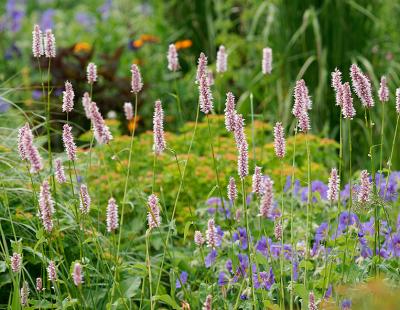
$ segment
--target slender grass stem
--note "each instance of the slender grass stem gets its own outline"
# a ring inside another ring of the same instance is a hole
[[[247,251],[249,259],[249,269],[250,273],[249,274],[251,289],[252,294],[253,304],[252,308],[256,307],[256,298],[254,289],[252,265],[251,244],[249,224],[248,217],[248,210],[246,202],[245,184],[245,180],[244,177],[241,181],[242,191],[242,198],[243,208],[245,217],[246,233],[248,247],[247,245]]]
[[[150,309],[153,310],[154,308],[152,298],[153,298],[152,291],[152,280],[151,265],[149,249],[149,241],[151,233],[151,232],[149,229],[146,233],[146,266],[148,270],[149,288],[150,299],[149,297],[150,305]]]
[[[292,168],[291,183],[291,196],[290,217],[290,238],[291,248],[294,249],[293,227],[293,209],[295,201],[294,189],[295,181],[295,165],[296,149],[297,127],[297,123],[294,131],[293,148]],[[293,310],[294,296],[293,292],[294,274],[294,269],[293,262],[292,260],[291,267],[291,279],[290,300],[290,310]]]
[[[349,151],[349,190],[348,213],[347,215],[350,221],[350,219],[353,201],[352,192],[353,192],[352,183],[352,152],[351,131],[351,121],[349,118],[348,123],[348,131]],[[348,239],[350,234],[350,230],[348,226],[347,227],[347,231],[345,243],[345,247],[343,255],[342,268],[342,281],[343,281],[345,273],[346,260],[346,256],[348,244]]]
[[[306,247],[305,260],[307,261],[309,257],[309,220],[311,204],[311,194],[312,196],[311,187],[311,160],[310,153],[309,138],[307,133],[306,138],[307,160],[307,176],[308,196],[307,200],[306,219]],[[304,281],[304,285],[307,289],[307,262],[305,265]]]
[[[284,283],[284,213],[285,215],[284,206],[284,192],[283,171],[283,160],[280,160],[280,169],[281,201],[281,224],[282,230],[281,243],[280,264],[280,274],[281,280],[280,278],[281,286],[281,309],[284,309],[285,305]]]

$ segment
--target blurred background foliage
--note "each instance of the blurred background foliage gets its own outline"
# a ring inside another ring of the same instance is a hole
[[[221,43],[226,46],[229,56],[227,74],[217,76],[213,88],[217,114],[223,111],[226,91],[230,90],[236,95],[240,112],[250,119],[250,94],[254,95],[254,108],[255,118],[269,123],[282,120],[287,129],[293,130],[294,124],[291,116],[292,90],[296,79],[305,78],[314,102],[311,118],[313,134],[339,140],[339,111],[334,105],[334,95],[330,85],[330,73],[337,66],[344,74],[344,80],[349,81],[348,70],[352,62],[358,62],[371,78],[374,88],[378,89],[380,76],[386,74],[390,83],[392,111],[394,103],[394,89],[400,85],[400,64],[398,60],[399,23],[400,3],[387,0],[314,0],[296,1],[282,0],[260,1],[209,0],[151,1],[107,0],[78,1],[36,0],[7,0],[0,8],[0,38],[1,42],[0,77],[0,93],[3,110],[11,100],[31,115],[43,110],[43,101],[40,92],[40,74],[30,52],[32,24],[38,23],[44,28],[53,28],[57,39],[58,55],[51,68],[52,83],[52,113],[54,120],[53,145],[61,150],[58,133],[63,121],[61,111],[61,93],[65,80],[70,80],[75,87],[77,102],[88,88],[85,82],[85,69],[88,62],[93,61],[99,66],[100,81],[94,86],[93,96],[103,113],[122,120],[123,102],[134,100],[130,92],[130,64],[140,64],[146,89],[140,94],[139,109],[140,121],[137,126],[140,133],[150,128],[154,99],[161,98],[167,108],[167,129],[177,132],[185,120],[194,120],[198,96],[197,88],[194,83],[197,57],[202,50],[207,54],[213,70],[217,48]],[[353,138],[364,148],[368,142],[364,126],[364,116],[358,100],[355,100],[358,116],[353,125]],[[166,51],[169,43],[179,44],[180,72],[170,73],[167,69]],[[273,48],[273,74],[264,77],[260,71],[261,51],[265,45]],[[71,116],[80,132],[85,132],[90,125],[83,115],[81,104],[76,104],[78,108]],[[394,113],[390,113],[385,134],[387,142],[393,135]],[[355,152],[356,167],[362,167],[368,160],[367,153]],[[376,105],[374,117],[376,133],[380,132],[380,104]],[[178,114],[177,97],[182,107],[182,120]],[[387,155],[390,146],[388,142],[384,146]],[[128,128],[122,127],[122,133],[128,133]],[[46,71],[47,64],[43,62],[42,67]],[[395,165],[400,158],[396,153]]]

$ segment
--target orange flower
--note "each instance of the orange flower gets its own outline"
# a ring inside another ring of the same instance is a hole
[[[84,52],[90,52],[91,48],[91,45],[89,43],[85,42],[79,42],[75,44],[73,50],[75,53]]]
[[[159,38],[156,36],[149,34],[143,34],[140,36],[140,40],[142,40],[144,42],[157,43],[159,42]]]
[[[142,117],[138,116],[136,118],[136,124],[135,121],[135,117],[131,119],[128,123],[128,129],[131,133],[136,127],[137,129],[137,125],[141,118]]]
[[[183,40],[175,42],[175,46],[177,50],[189,48],[192,46],[192,41],[188,39],[184,40]]]
[[[132,41],[132,43],[131,43],[133,48],[136,49],[138,49],[142,47],[144,43],[145,42],[141,39],[136,40]]]

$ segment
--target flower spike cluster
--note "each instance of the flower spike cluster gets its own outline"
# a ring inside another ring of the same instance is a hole
[[[302,132],[306,133],[311,129],[309,116],[307,111],[312,108],[312,104],[311,100],[309,96],[308,89],[306,85],[304,80],[298,80],[296,84],[294,91],[294,95],[295,101],[292,112],[295,117],[297,118],[298,122],[298,126]]]
[[[161,223],[160,212],[159,201],[158,197],[154,194],[153,194],[148,197],[148,208],[149,210],[147,218],[148,218],[148,225],[150,229],[154,228],[159,227]]]
[[[261,167],[255,166],[254,173],[252,179],[252,192],[258,195],[261,195],[262,193],[262,180]]]
[[[228,92],[226,95],[226,99],[225,114],[225,125],[228,132],[233,132],[235,128],[235,117],[236,113],[235,106],[235,98],[232,92]]]
[[[132,90],[130,91],[136,94],[140,92],[143,86],[142,79],[139,67],[135,64],[134,63],[131,67],[131,75],[132,73],[131,86]]]
[[[22,160],[28,160],[30,164],[31,168],[30,170],[32,173],[36,173],[43,169],[42,159],[37,148],[33,143],[33,135],[28,123],[26,123],[23,127],[19,129],[18,142],[18,149],[20,156]]]
[[[360,176],[360,186],[358,194],[358,202],[362,204],[369,202],[371,199],[371,195],[372,183],[370,180],[369,174],[367,170],[362,170]]]
[[[72,111],[73,110],[74,102],[74,100],[73,102],[75,96],[72,85],[69,81],[66,81],[65,84],[65,91],[63,91],[63,100],[62,111],[67,113]]]
[[[167,55],[168,64],[168,68],[169,70],[174,72],[178,70],[179,68],[179,63],[177,50],[175,44],[170,44],[169,47]]]
[[[153,120],[153,136],[154,140],[153,147],[155,154],[158,155],[162,154],[165,150],[166,148],[166,144],[164,130],[164,112],[162,106],[162,104],[160,100],[155,101],[155,106]]]
[[[35,24],[34,27],[32,34],[32,52],[34,57],[37,58],[38,58],[44,55],[43,41],[43,37],[42,32],[39,26],[40,25]]]
[[[45,230],[50,233],[52,231],[53,227],[53,223],[52,216],[54,212],[54,202],[52,199],[50,191],[50,186],[47,180],[44,180],[40,188],[39,203],[39,208],[40,212],[39,215],[42,221]]]
[[[216,249],[217,241],[217,233],[215,225],[214,219],[209,219],[208,222],[208,227],[206,233],[207,246],[214,249],[215,247]]]
[[[59,158],[55,160],[55,177],[58,183],[61,184],[66,182],[66,178],[63,165],[61,159],[60,160]]]
[[[335,71],[331,73],[331,78],[332,86],[335,92],[336,96],[336,105],[338,106],[342,106],[342,93],[341,95],[342,89],[342,73],[336,68],[335,67]]]
[[[133,108],[131,103],[129,102],[125,102],[124,105],[124,111],[126,119],[129,121],[133,119]]]
[[[73,280],[75,285],[78,286],[84,283],[83,278],[83,272],[81,264],[78,262],[77,261],[74,265],[73,269],[73,273],[72,274]]]
[[[347,82],[341,86],[341,92],[342,100],[341,98],[342,106],[342,113],[343,117],[351,120],[355,116],[356,112],[353,105],[353,99],[351,95],[351,91],[350,84]]]
[[[45,57],[48,58],[55,58],[56,56],[56,43],[54,34],[53,34],[51,29],[47,29],[45,32],[44,41],[44,49]]]
[[[91,199],[89,195],[87,186],[85,184],[81,184],[80,189],[80,209],[82,214],[89,214],[91,203]]]
[[[259,215],[265,218],[269,216],[272,210],[273,204],[273,182],[269,177],[265,177],[267,178],[264,178],[264,193],[262,197],[259,209],[260,213]]]
[[[91,111],[90,113],[91,107],[91,100],[90,96],[88,92],[85,92],[82,98],[82,103],[85,113],[85,115],[87,119],[91,119]]]
[[[227,194],[228,198],[232,204],[235,200],[236,200],[238,196],[237,189],[235,181],[236,180],[232,177],[230,177],[229,182],[227,188]]]
[[[100,112],[95,102],[92,102],[90,106],[90,113],[93,124],[94,135],[98,143],[103,144],[108,144],[113,138],[113,137]]]
[[[97,68],[96,64],[95,64],[91,62],[91,63],[88,64],[87,69],[87,80],[89,84],[94,84],[97,80]]]
[[[329,178],[327,196],[328,200],[332,202],[337,201],[338,199],[340,188],[340,177],[336,168],[332,168],[331,173]]]
[[[114,198],[110,198],[108,202],[107,213],[107,230],[108,232],[112,232],[116,230],[117,229],[119,225],[118,218],[118,206]]]
[[[353,88],[365,108],[372,108],[374,105],[374,101],[372,95],[371,84],[369,79],[361,70],[357,65],[353,64],[350,69],[350,74],[352,81]]]
[[[77,157],[76,156],[76,151],[77,147],[76,147],[72,133],[72,127],[67,124],[64,124],[63,129],[63,133],[62,137],[66,153],[67,153],[67,156],[70,161],[75,161]]]
[[[227,54],[223,45],[220,45],[217,54],[216,67],[216,71],[219,73],[223,73],[227,71]]]
[[[271,74],[272,70],[272,49],[268,47],[267,47],[263,49],[262,66],[262,72],[264,75],[269,74]]]
[[[274,128],[274,147],[276,156],[281,159],[284,158],[284,157],[286,153],[286,144],[284,134],[284,130],[282,124],[283,123],[277,122]]]
[[[379,92],[378,90],[379,100],[383,103],[388,102],[389,100],[389,91],[387,83],[387,80],[385,76],[382,76],[381,78]]]

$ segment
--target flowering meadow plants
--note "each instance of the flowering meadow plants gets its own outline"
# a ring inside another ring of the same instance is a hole
[[[17,129],[4,113],[2,170],[5,176],[1,183],[1,305],[7,308],[138,309],[366,309],[385,305],[390,310],[395,303],[400,277],[400,214],[398,208],[400,173],[392,164],[400,115],[400,89],[390,91],[386,77],[382,77],[379,89],[375,92],[368,77],[357,64],[332,72],[332,87],[337,102],[328,102],[326,109],[336,109],[340,124],[340,143],[311,134],[313,119],[310,115],[313,104],[306,81],[300,77],[294,82],[292,111],[295,127],[278,118],[272,125],[239,113],[233,92],[214,82],[229,71],[229,44],[220,45],[216,54],[216,72],[211,72],[206,53],[199,54],[192,92],[198,92],[198,103],[191,106],[197,116],[191,122],[184,124],[176,134],[163,130],[168,118],[161,100],[154,98],[153,111],[153,132],[135,133],[140,95],[145,85],[146,72],[136,63],[125,69],[131,77],[131,102],[120,103],[128,124],[133,124],[129,136],[119,134],[117,120],[107,120],[97,102],[93,85],[98,82],[97,65],[89,62],[86,70],[87,90],[82,99],[75,98],[73,81],[66,81],[60,104],[65,121],[62,126],[63,153],[52,152],[53,119],[50,111],[52,86],[50,67],[57,53],[56,37],[52,30],[34,25],[32,35],[32,57],[37,60],[43,94],[47,94],[40,123],[16,104],[9,112]],[[79,137],[75,135],[77,124],[70,115],[80,100],[91,129]],[[274,70],[273,48],[265,47],[259,51],[259,69],[264,79]],[[369,150],[359,150],[352,138],[352,124],[359,119],[369,138]],[[174,73],[180,70],[179,55],[175,44],[165,47],[168,66],[164,69]],[[396,114],[397,120],[393,138],[385,140],[385,113]],[[224,113],[215,113],[214,89],[227,94]],[[352,165],[353,151],[364,152],[368,165],[357,170]],[[359,297],[377,291],[378,286],[385,289],[383,302]],[[179,95],[175,93],[178,113],[182,116]],[[379,116],[373,109],[378,104],[385,108]],[[252,112],[256,104],[251,94],[249,102]],[[389,144],[390,153],[384,152],[383,144]],[[375,118],[380,120],[380,129],[375,126]]]

